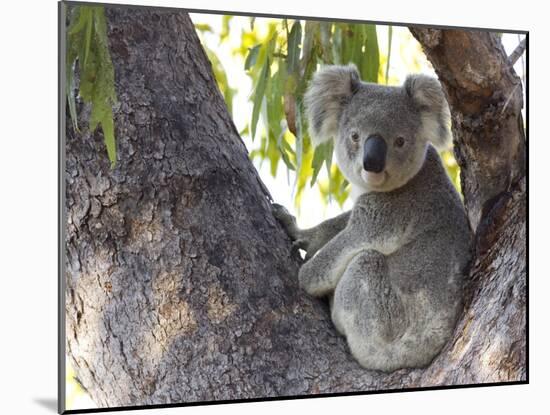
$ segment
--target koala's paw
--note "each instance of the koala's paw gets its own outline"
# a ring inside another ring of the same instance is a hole
[[[299,233],[295,217],[289,213],[287,209],[283,206],[276,203],[271,203],[271,209],[274,216],[283,227],[291,239],[295,242],[299,237]]]
[[[292,244],[292,247],[295,249],[300,249],[307,250],[308,246],[309,246],[309,242],[307,239],[303,238],[299,238],[295,240],[294,240]]]

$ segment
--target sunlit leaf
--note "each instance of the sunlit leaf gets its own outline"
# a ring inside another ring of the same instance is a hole
[[[328,152],[332,152],[332,143],[330,139],[328,142],[325,142],[317,146],[315,149],[311,165],[313,172],[311,177],[310,186],[313,186],[317,179],[317,177],[322,167],[324,162],[326,161],[329,156]]]
[[[378,83],[379,61],[379,49],[377,36],[376,29],[375,25],[370,24],[365,26],[367,41],[365,51],[366,67],[366,72],[363,74],[365,81]]]
[[[282,92],[281,69],[280,67],[279,70],[275,73],[266,87],[265,98],[266,96],[267,118],[266,122],[267,124],[267,128],[270,129],[275,137],[280,137],[283,133],[281,125],[281,121],[284,115],[283,113]],[[278,138],[278,143],[280,142],[280,138]]]
[[[333,58],[332,60],[334,64],[342,64],[343,59],[342,58],[342,34],[343,28],[341,23],[336,23],[338,24],[334,24],[334,31],[332,35],[331,49]]]
[[[295,152],[288,142],[287,139],[289,136],[288,134],[283,134],[279,143],[280,146],[294,158],[295,158]]]
[[[90,50],[91,41],[93,28],[93,7],[84,7],[82,12],[87,18],[86,26],[85,45],[83,53],[83,66],[85,67],[87,63]]]
[[[331,24],[326,22],[321,22],[319,27],[320,33],[320,39],[321,53],[323,60],[327,63],[331,64],[335,61],[332,53],[332,48],[331,39],[332,35],[331,30]]]
[[[296,161],[296,170],[300,170],[302,162],[303,152],[303,139],[304,139],[303,135],[302,118],[301,101],[297,101],[295,106],[296,110],[296,149],[295,153]]]
[[[255,135],[261,107],[267,83],[269,78],[270,66],[270,62],[269,58],[266,58],[257,84],[254,93],[253,107],[251,125],[252,139],[254,139]]]
[[[256,64],[257,59],[260,48],[261,45],[257,45],[252,48],[250,48],[247,56],[245,62],[245,67],[244,65],[245,70],[248,70]]]
[[[75,79],[75,73],[74,75],[76,61],[78,54],[75,44],[68,44],[66,50],[67,55],[66,60],[66,85],[68,104],[70,115],[75,131],[79,132],[77,115],[76,111],[75,88],[76,90]],[[80,24],[81,20],[80,19],[76,25]]]
[[[365,25],[361,24],[354,24],[349,26],[349,39],[348,43],[349,47],[349,54],[348,61],[356,63],[360,70],[362,69],[362,63],[364,59],[363,47],[365,43]]]
[[[72,10],[71,22],[67,32],[69,36],[73,35],[81,31],[86,26],[87,22],[87,12],[82,12],[81,8],[77,7]]]
[[[275,177],[277,172],[278,163],[281,158],[281,153],[278,147],[276,138],[274,137],[272,133],[268,133],[267,145],[266,150],[266,156],[270,162],[270,172],[273,177]]]
[[[201,23],[197,23],[199,24],[195,24],[195,28],[200,31],[203,32],[207,32],[212,33],[214,32],[212,28],[209,24]]]
[[[329,140],[324,144],[326,144],[325,157],[325,162],[327,170],[327,173],[330,175],[332,164],[333,149],[334,145],[333,144],[333,140]]]
[[[315,44],[321,40],[319,40],[320,32],[320,23],[313,21],[306,21],[304,29],[303,38],[302,55],[301,68],[302,72],[310,55],[315,51]]]
[[[249,133],[249,124],[247,123],[244,128],[240,131],[239,130],[239,135],[242,136],[247,136]]]
[[[287,153],[284,148],[280,147],[279,146],[279,150],[282,157],[282,159],[288,169],[293,171],[296,169],[295,167],[290,160]]]
[[[461,189],[460,176],[460,169],[457,163],[451,150],[446,150],[441,153],[441,157],[444,165],[450,177],[452,182],[459,193],[462,197]]]
[[[311,22],[307,21],[305,26],[304,43],[303,51],[300,65],[301,73],[296,90],[299,97],[303,96],[308,83],[316,69],[318,56],[318,47],[317,42],[319,41],[320,29],[320,24],[317,22]]]
[[[299,209],[302,195],[311,175],[313,174],[312,163],[313,153],[312,149],[307,145],[309,144],[307,140],[304,140],[304,150],[303,159],[301,167],[297,172],[297,176],[295,192],[295,196],[294,200],[296,208]]]
[[[230,22],[233,17],[234,16],[228,15],[223,15],[222,20],[222,29],[220,33],[220,43],[224,41],[229,36],[230,30]]]
[[[329,140],[325,143],[327,147],[325,151],[325,163],[327,171],[329,182],[329,197],[332,195],[333,191],[333,187],[331,171],[332,165],[333,149],[334,145],[333,144],[333,140]]]
[[[349,183],[344,177],[344,179],[341,184],[340,191],[342,193],[344,193],[347,189],[348,185],[349,187]]]
[[[387,51],[388,49],[387,56],[386,66],[385,77],[385,82],[387,86],[389,79],[389,71],[390,65],[391,51],[393,32],[393,28],[390,24],[388,27],[388,44]]]
[[[302,32],[301,25],[300,21],[296,20],[293,24],[288,37],[287,58],[287,67],[289,73],[295,73],[298,71],[298,67],[300,55],[300,47]]]

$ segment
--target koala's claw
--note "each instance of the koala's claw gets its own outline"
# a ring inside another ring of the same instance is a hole
[[[308,242],[304,239],[300,239],[293,240],[291,247],[291,251],[294,256],[302,263],[304,262],[304,259],[300,253],[300,249],[301,250],[307,251]]]
[[[271,203],[271,209],[274,216],[284,228],[289,236],[293,240],[297,240],[298,236],[298,230],[295,217],[289,213],[287,209],[283,206],[276,203]]]
[[[308,241],[305,239],[296,239],[292,244],[292,248],[296,250],[300,249],[307,250],[308,245]]]
[[[271,205],[271,209],[274,216],[278,219],[282,219],[282,218],[287,216],[291,216],[287,209],[282,205],[276,203],[272,203]]]

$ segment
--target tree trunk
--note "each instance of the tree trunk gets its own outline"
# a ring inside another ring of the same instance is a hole
[[[475,31],[420,29],[412,27],[411,31],[423,47],[446,91],[452,114],[455,155],[460,166],[464,200],[473,229],[477,228],[481,221],[490,217],[490,211],[504,193],[513,189],[525,175],[525,162],[526,150],[521,111],[523,105],[521,81],[508,60],[500,40],[496,33]]]
[[[525,181],[516,181],[493,207],[491,217],[478,239],[479,253],[472,269],[471,301],[457,327],[455,338],[426,370],[401,370],[388,374],[363,369],[352,359],[344,339],[335,332],[326,304],[300,291],[297,282],[298,258],[291,256],[291,243],[270,213],[269,197],[230,118],[190,19],[185,12],[107,7],[106,11],[119,105],[114,109],[119,163],[111,171],[100,132],[77,135],[67,122],[66,196],[67,218],[66,248],[67,352],[79,379],[99,407],[174,403],[373,390],[525,379]],[[464,152],[461,167],[477,156]],[[87,108],[80,108],[82,118]]]
[[[461,180],[465,204],[472,228],[476,231],[475,254],[467,291],[466,311],[455,332],[454,351],[446,365],[457,368],[442,375],[446,382],[482,382],[527,381],[526,270],[526,139],[524,132],[522,113],[523,102],[521,81],[515,72],[496,33],[475,31],[423,29],[412,27],[411,32],[421,44],[445,89],[452,115],[455,156],[461,169]]]

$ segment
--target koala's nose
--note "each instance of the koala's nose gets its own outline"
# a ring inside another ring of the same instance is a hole
[[[387,151],[387,146],[385,141],[379,134],[375,134],[368,137],[364,144],[363,162],[363,166],[365,170],[371,172],[378,173],[382,172],[385,166],[386,155]]]

